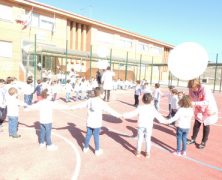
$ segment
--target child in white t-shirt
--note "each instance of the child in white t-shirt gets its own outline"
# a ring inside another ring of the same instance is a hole
[[[103,152],[101,148],[100,150],[99,136],[100,130],[102,126],[102,115],[103,111],[107,112],[119,118],[121,115],[112,109],[100,98],[101,90],[99,87],[96,87],[94,91],[95,97],[91,98],[86,101],[72,107],[70,108],[72,109],[87,108],[87,123],[86,121],[87,131],[84,145],[83,152],[87,152],[89,148],[89,143],[92,135],[94,136],[95,150],[95,155],[99,155]]]
[[[136,156],[138,157],[140,156],[143,140],[144,136],[145,138],[146,144],[146,148],[145,153],[146,151],[146,157],[148,158],[150,157],[151,143],[151,139],[153,124],[154,118],[155,118],[162,123],[167,123],[167,121],[155,108],[152,102],[153,100],[153,98],[151,94],[149,93],[145,93],[142,98],[142,100],[144,104],[139,106],[138,107],[138,108],[131,112],[125,113],[123,115],[124,118],[130,118],[136,116],[138,116],[138,136],[137,149]]]
[[[184,95],[179,101],[179,105],[180,107],[176,113],[174,117],[170,118],[168,121],[169,124],[176,121],[177,133],[177,148],[176,152],[174,152],[175,155],[182,156],[180,155],[186,156],[186,152],[187,136],[189,132],[189,130],[191,126],[191,122],[194,115],[194,111],[192,107],[192,104],[191,99],[188,95]],[[181,149],[181,142],[182,144],[182,152]]]
[[[22,136],[17,133],[18,129],[18,125],[19,111],[19,106],[26,106],[28,105],[24,103],[19,100],[18,99],[18,90],[14,87],[10,87],[8,91],[8,96],[6,97],[7,113],[8,121],[8,125],[9,137],[15,138],[19,138]]]
[[[48,90],[46,89],[44,90],[43,90],[41,94],[42,100],[37,103],[32,105],[25,109],[25,111],[35,110],[39,110],[40,118],[40,147],[42,148],[46,146],[49,151],[57,150],[58,148],[56,145],[52,144],[51,135],[52,126],[53,118],[53,109],[69,109],[67,106],[58,104],[57,102],[53,102],[48,96]]]

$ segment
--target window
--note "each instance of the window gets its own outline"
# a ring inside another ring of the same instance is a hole
[[[1,11],[0,15],[0,19],[11,21],[12,21],[12,8],[9,6],[4,5],[0,4],[0,13]]]
[[[55,21],[54,18],[49,17],[33,13],[32,12],[31,22],[31,26],[35,27],[40,28],[51,31],[53,30]],[[27,15],[30,12],[26,12]]]
[[[40,15],[40,22],[39,20],[40,24],[40,28],[44,29],[49,30],[51,31],[53,28],[54,22],[53,18],[48,17]]]
[[[11,58],[12,56],[12,42],[0,41],[0,49],[1,49],[0,53],[0,57],[4,57]]]
[[[119,39],[117,43],[119,47],[124,48],[132,48],[133,44],[131,40],[130,39],[122,38],[120,39]]]

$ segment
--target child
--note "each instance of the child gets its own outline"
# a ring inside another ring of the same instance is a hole
[[[66,106],[55,103],[48,98],[48,90],[46,89],[44,90],[43,90],[41,94],[42,100],[35,104],[27,108],[25,111],[34,110],[39,110],[40,114],[40,147],[42,148],[46,146],[47,146],[47,150],[50,151],[56,150],[59,148],[53,144],[52,145],[51,137],[52,121],[53,121],[52,117],[53,113],[53,109],[69,109]],[[46,141],[46,145],[45,143]]]
[[[179,100],[183,98],[184,94],[184,92],[183,91],[179,91],[178,94],[178,98]]]
[[[0,132],[4,131],[2,129],[2,125],[4,121],[6,118],[7,114],[6,99],[6,93],[7,91],[5,87],[5,81],[4,79],[0,79]]]
[[[142,98],[144,105],[140,105],[138,108],[131,112],[125,113],[123,115],[124,118],[128,118],[136,116],[138,116],[138,136],[137,149],[136,156],[138,157],[140,156],[143,140],[144,136],[145,137],[146,145],[146,157],[148,158],[150,157],[151,143],[151,139],[153,124],[154,118],[163,123],[166,123],[167,121],[155,108],[151,102],[152,102],[153,98],[151,94],[149,93],[145,93]]]
[[[161,84],[157,83],[155,85],[155,90],[153,91],[154,105],[157,111],[159,111],[160,99],[162,94],[160,90],[160,85]]]
[[[147,82],[144,83],[143,94],[148,93],[152,94],[152,91]]]
[[[105,111],[113,115],[113,116],[120,117],[120,114],[111,109],[100,97],[101,92],[101,88],[100,87],[96,87],[94,91],[94,93],[95,97],[91,98],[86,101],[79,104],[75,106],[71,107],[71,109],[87,108],[88,111],[87,116],[88,114],[86,126],[87,126],[87,131],[84,145],[83,152],[87,152],[89,148],[89,143],[92,135],[94,136],[95,150],[95,155],[101,155],[103,151],[100,148],[99,140],[99,136],[100,130],[102,126],[102,112]]]
[[[16,88],[14,87],[10,87],[8,91],[8,95],[6,101],[7,109],[8,123],[9,137],[15,138],[19,138],[22,136],[17,133],[18,129],[18,123],[19,107],[20,105],[24,105],[24,103],[23,103],[18,100],[18,92]]]
[[[173,85],[169,85],[168,87],[169,91],[162,96],[164,97],[168,97],[168,107],[169,113],[166,118],[170,118],[171,116],[171,103],[172,95],[172,91],[175,87]]]
[[[71,80],[67,80],[65,87],[64,86],[66,93],[66,103],[71,102],[70,100],[71,96],[71,93],[73,89],[71,84],[70,81]]]
[[[171,105],[171,116],[169,117],[173,117],[176,113],[179,108],[178,101],[179,101],[178,98],[178,90],[174,88],[175,89],[172,89]]]
[[[141,87],[140,82],[138,79],[136,82],[135,92],[134,97],[135,101],[134,105],[136,108],[139,104],[139,97],[141,94]]]
[[[34,88],[33,81],[32,77],[28,77],[26,83],[27,83],[25,87],[24,88],[24,102],[29,105],[33,104],[32,103]]]
[[[37,98],[37,102],[41,100],[41,95],[42,87],[42,83],[41,79],[38,79],[37,81],[37,85],[33,93],[33,94],[36,93]]]
[[[177,131],[177,151],[173,153],[176,155],[181,156],[181,154],[184,156],[186,156],[186,150],[187,136],[191,125],[192,117],[194,116],[194,112],[192,107],[192,103],[190,98],[188,95],[184,95],[182,99],[179,101],[179,105],[180,107],[176,113],[175,116],[170,119],[169,120],[168,122],[169,124],[175,121],[176,121]],[[182,152],[181,149],[181,141],[182,143]]]

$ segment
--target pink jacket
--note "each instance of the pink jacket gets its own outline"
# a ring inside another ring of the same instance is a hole
[[[189,90],[189,94],[191,97],[193,102],[194,108],[194,114],[195,120],[197,120],[200,122],[205,124],[206,125],[210,125],[216,123],[218,119],[218,110],[216,102],[212,92],[205,86],[203,85],[202,84],[197,92],[193,92],[190,88]]]

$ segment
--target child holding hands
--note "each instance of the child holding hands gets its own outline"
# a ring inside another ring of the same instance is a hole
[[[113,110],[100,98],[101,90],[99,87],[96,87],[94,91],[95,97],[91,98],[86,101],[72,107],[70,108],[74,110],[74,109],[87,108],[87,120],[86,124],[87,128],[86,136],[84,145],[83,152],[87,152],[89,148],[89,143],[92,135],[94,136],[95,150],[95,155],[100,155],[104,152],[100,148],[99,135],[101,127],[102,127],[102,115],[103,111],[105,111],[119,118],[121,115]]]
[[[194,115],[194,111],[192,107],[192,104],[191,99],[188,95],[184,95],[178,102],[180,107],[176,113],[174,117],[170,118],[168,122],[169,124],[175,121],[176,121],[176,124],[175,124],[177,128],[176,132],[177,140],[177,151],[173,153],[176,155],[181,156],[181,155],[186,156],[186,149],[187,137],[191,124],[192,119]],[[182,152],[181,149],[181,141],[182,143]]]
[[[48,89],[44,89],[41,93],[41,96],[42,100],[35,104],[25,109],[25,111],[35,110],[39,110],[40,118],[40,148],[48,147],[47,148],[48,151],[53,151],[58,149],[58,147],[56,145],[52,144],[51,135],[52,126],[53,118],[53,109],[69,109],[67,106],[58,104],[58,103],[51,101],[51,99],[47,97],[49,96],[48,92]]]
[[[138,134],[137,149],[136,156],[138,157],[140,156],[143,140],[144,136],[145,137],[146,145],[146,158],[149,158],[150,156],[151,144],[151,139],[153,124],[154,118],[163,123],[167,123],[167,121],[155,108],[152,102],[153,100],[153,98],[151,94],[149,93],[145,93],[142,98],[142,100],[144,104],[139,106],[138,107],[138,108],[131,112],[125,113],[123,114],[123,118],[130,118],[136,116],[138,116]]]

